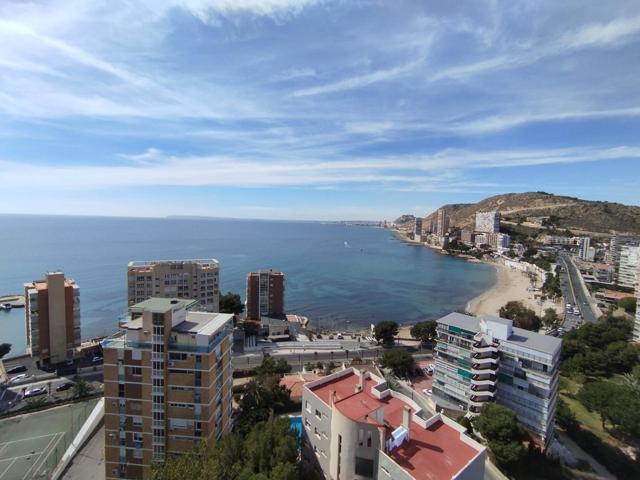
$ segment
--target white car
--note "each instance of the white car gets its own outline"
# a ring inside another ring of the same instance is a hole
[[[431,396],[432,394],[432,389],[423,389],[423,393],[427,395],[427,396]]]
[[[46,388],[42,387],[36,387],[25,392],[24,397],[27,398],[44,394],[48,393],[47,392]]]
[[[24,380],[28,378],[28,375],[26,374],[20,374],[10,378],[8,381],[8,383],[13,383],[18,382]]]

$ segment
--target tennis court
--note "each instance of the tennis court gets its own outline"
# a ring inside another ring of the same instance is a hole
[[[69,445],[97,402],[97,398],[89,401],[76,403],[6,419],[0,421],[0,480],[13,480],[46,479],[53,470]]]

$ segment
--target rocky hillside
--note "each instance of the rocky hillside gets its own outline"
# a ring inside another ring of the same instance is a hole
[[[502,221],[526,224],[526,217],[533,216],[550,216],[553,224],[560,229],[569,229],[578,232],[593,232],[608,234],[614,231],[629,231],[640,234],[640,206],[630,206],[617,203],[584,200],[572,197],[558,196],[542,192],[529,192],[525,193],[512,193],[494,196],[473,204],[451,204],[443,206],[450,218],[450,225],[461,228],[473,228],[475,221],[475,213],[479,211],[490,211],[497,210],[502,213]],[[433,212],[426,217],[427,223],[435,218],[437,213]]]

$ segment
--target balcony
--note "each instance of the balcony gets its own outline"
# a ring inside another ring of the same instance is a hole
[[[472,374],[495,373],[497,372],[497,365],[494,363],[473,363],[471,370]]]
[[[499,354],[495,351],[488,351],[484,352],[478,351],[474,351],[473,355],[472,353],[472,358],[476,359],[487,358],[497,359],[499,358]]]
[[[481,381],[487,383],[481,383],[479,384],[475,382],[471,385],[471,390],[475,392],[490,392],[492,393],[496,391],[496,388],[493,382],[487,381]]]

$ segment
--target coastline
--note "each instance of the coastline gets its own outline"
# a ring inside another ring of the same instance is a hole
[[[496,282],[488,289],[468,302],[465,309],[468,313],[475,316],[490,315],[498,315],[500,308],[510,301],[519,301],[536,312],[540,316],[545,308],[559,309],[558,305],[546,300],[542,306],[534,296],[534,292],[531,288],[532,284],[531,273],[527,273],[494,261],[481,260],[465,255],[452,255],[468,262],[481,263],[492,266],[496,269]],[[403,232],[396,229],[395,233],[398,239],[411,246],[423,246],[444,254],[441,249],[419,242],[413,241]],[[543,280],[535,273],[534,283],[539,286]]]

